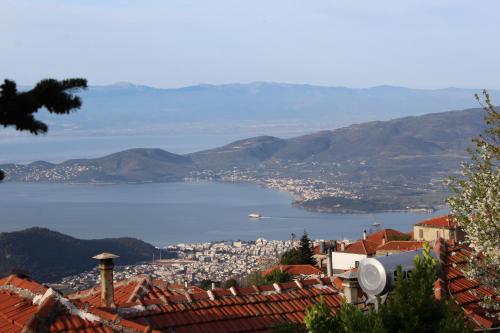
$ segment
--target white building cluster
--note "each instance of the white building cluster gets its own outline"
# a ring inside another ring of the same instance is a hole
[[[114,272],[115,280],[128,279],[138,275],[144,274],[170,282],[195,284],[204,280],[208,280],[224,282],[230,278],[244,276],[252,272],[275,264],[279,255],[292,247],[292,240],[267,240],[260,238],[255,241],[214,242],[182,244],[166,247],[162,253],[175,254],[175,259],[160,259],[160,249],[153,262],[134,265],[116,266]],[[76,275],[63,278],[60,283],[68,288],[80,290],[95,286],[99,279],[98,268]]]

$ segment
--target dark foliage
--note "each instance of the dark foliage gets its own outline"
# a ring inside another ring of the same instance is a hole
[[[210,290],[212,289],[212,285],[214,282],[215,286],[216,287],[220,287],[220,282],[214,281],[210,279],[204,279],[206,280],[202,280],[199,284],[199,287],[205,290]]]
[[[33,114],[44,106],[50,113],[61,114],[67,114],[76,109],[81,108],[81,99],[71,93],[77,89],[87,88],[87,80],[80,78],[59,81],[52,79],[46,79],[41,81],[31,90],[24,92],[18,92],[15,81],[5,80],[0,87],[0,125],[6,126],[15,126],[16,130],[21,131],[28,131],[35,135],[48,132],[48,126],[44,123],[34,118]]]
[[[16,271],[26,271],[30,277],[43,282],[53,282],[65,276],[79,273],[96,267],[97,261],[91,257],[104,251],[115,253],[121,257],[115,261],[119,265],[130,264],[150,260],[155,247],[149,244],[134,238],[124,238],[85,240],[78,239],[43,228],[30,228],[23,231],[0,233],[0,277]]]
[[[223,288],[228,289],[232,287],[238,287],[239,285],[238,281],[232,277],[224,282]]]
[[[303,333],[307,332],[304,326],[302,325],[297,324],[293,323],[285,322],[284,323],[280,323],[273,326],[272,328],[272,332],[275,333]]]
[[[247,283],[249,285],[257,285],[255,286],[267,285],[275,283],[280,283],[292,281],[292,276],[289,274],[278,269],[272,272],[268,275],[264,276],[260,271],[256,271],[252,273],[248,276]]]
[[[10,80],[4,80],[4,82],[0,87],[0,123],[3,127],[14,126],[17,131],[28,131],[33,134],[37,135],[48,131],[48,126],[44,123],[34,117],[34,113],[38,112],[43,107],[51,113],[58,114],[67,114],[76,109],[80,108],[82,103],[79,97],[72,94],[75,90],[87,88],[87,80],[80,78],[59,81],[54,79],[47,79],[39,81],[34,88],[25,92],[18,92],[17,87],[15,82]],[[4,173],[0,170],[0,182],[4,177]]]
[[[313,251],[311,242],[308,236],[306,230],[300,240],[300,247],[291,249],[283,253],[280,258],[280,264],[287,265],[293,265],[306,264],[315,265],[316,262],[313,256]]]

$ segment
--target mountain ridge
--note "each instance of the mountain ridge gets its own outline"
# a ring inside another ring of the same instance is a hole
[[[12,271],[25,271],[34,279],[46,282],[53,282],[63,277],[79,273],[96,267],[97,261],[91,257],[102,252],[110,252],[118,254],[117,264],[122,265],[135,263],[149,260],[156,247],[137,239],[128,237],[85,240],[75,238],[46,228],[33,227],[19,231],[0,233],[0,276],[4,276]]]
[[[40,113],[41,120],[50,121],[54,124],[50,129],[53,134],[70,129],[91,133],[120,132],[127,133],[127,129],[136,132],[148,134],[147,128],[157,130],[179,130],[179,125],[183,125],[182,130],[189,132],[198,131],[202,128],[224,128],[227,132],[237,125],[249,130],[267,121],[297,133],[297,126],[304,128],[317,128],[323,126],[335,128],[353,123],[390,119],[399,117],[475,107],[474,93],[479,93],[482,89],[454,88],[432,89],[417,89],[394,86],[379,86],[367,88],[355,88],[284,83],[255,82],[216,85],[206,84],[177,88],[159,88],[130,84],[122,84],[102,86],[92,86],[87,90],[79,93],[84,102],[81,110],[56,120],[54,116]],[[490,94],[494,100],[500,100],[500,91],[492,90]],[[268,134],[265,129],[253,130],[254,134]]]
[[[233,180],[250,181],[287,190],[302,197],[296,204],[315,210],[330,211],[329,206],[339,204],[334,200],[325,200],[324,196],[345,195],[347,199],[340,203],[349,203],[350,211],[363,212],[365,207],[386,207],[392,210],[403,210],[413,208],[432,209],[442,204],[448,190],[441,185],[445,178],[458,172],[461,161],[467,159],[466,148],[472,144],[471,139],[484,131],[484,111],[480,109],[460,110],[357,124],[332,130],[325,130],[286,139],[269,136],[261,136],[238,140],[223,146],[184,155],[173,154],[157,148],[135,148],[92,159],[78,159],[55,164],[39,162],[26,165],[14,164],[0,165],[7,175],[6,179],[11,181],[95,183],[136,183],[182,181],[188,179]],[[380,204],[381,200],[388,204]]]
[[[213,168],[241,166],[251,167],[268,160],[295,161],[299,162],[312,160],[333,162],[349,159],[360,159],[396,156],[404,154],[416,155],[421,154],[438,154],[448,152],[465,154],[465,149],[471,138],[479,134],[484,127],[481,109],[468,109],[468,110],[434,113],[421,116],[412,116],[385,121],[376,121],[352,125],[332,130],[325,130],[286,139],[270,136],[259,136],[238,140],[223,146],[183,155],[171,153],[159,148],[133,148],[92,159],[72,159],[58,164],[42,161],[37,161],[23,166],[50,167],[91,164],[100,166],[98,171],[104,176],[112,172],[122,174],[133,169],[150,168],[152,163],[168,171],[165,175],[168,181],[168,172],[172,172],[172,180],[181,173],[181,168],[191,171],[197,168]],[[13,164],[3,164],[0,168],[6,168],[7,175]],[[132,181],[139,181],[135,177]]]

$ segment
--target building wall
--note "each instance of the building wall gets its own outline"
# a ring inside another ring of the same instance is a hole
[[[348,269],[356,267],[355,266],[356,261],[360,261],[363,259],[367,257],[367,255],[361,254],[355,254],[343,252],[332,252],[332,269],[341,269],[343,270]]]
[[[455,240],[455,229],[449,229],[439,228],[424,226],[418,226],[414,225],[414,232],[413,236],[415,240],[420,241],[433,241],[439,239],[437,238],[442,238],[446,240]],[[462,237],[460,231],[457,236],[460,241]]]

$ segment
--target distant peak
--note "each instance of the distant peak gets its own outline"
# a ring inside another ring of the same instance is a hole
[[[113,84],[111,84],[111,86],[118,87],[135,87],[136,85],[130,82],[124,81],[121,81],[117,82]]]

